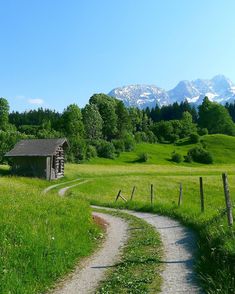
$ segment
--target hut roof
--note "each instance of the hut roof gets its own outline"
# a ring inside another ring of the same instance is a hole
[[[68,144],[68,143],[66,138],[61,138],[57,139],[34,139],[22,140],[17,143],[14,148],[5,154],[6,157],[10,157],[39,156],[45,157],[48,156],[52,156],[58,147],[61,146],[65,145],[67,148]]]

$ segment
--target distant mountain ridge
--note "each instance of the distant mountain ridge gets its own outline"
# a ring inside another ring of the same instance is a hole
[[[123,101],[127,107],[134,106],[143,109],[147,107],[153,108],[157,104],[160,106],[171,104],[175,102],[179,103],[187,99],[188,102],[197,105],[201,104],[202,100],[206,95],[211,100],[223,104],[227,102],[233,102],[235,99],[235,84],[229,79],[223,75],[217,75],[211,79],[197,79],[193,81],[184,80],[179,82],[176,87],[168,91],[165,90],[154,85],[130,85],[113,89],[113,90],[107,94],[109,95]]]

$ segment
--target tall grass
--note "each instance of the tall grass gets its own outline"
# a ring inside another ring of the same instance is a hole
[[[231,231],[227,225],[226,215],[224,212],[225,204],[221,172],[228,171],[231,195],[233,201],[235,194],[235,170],[233,165],[226,165],[198,166],[192,167],[164,165],[139,165],[113,165],[108,167],[103,165],[91,165],[77,166],[77,172],[82,177],[91,178],[89,184],[73,188],[70,197],[89,200],[91,204],[96,204],[145,211],[150,211],[171,216],[178,219],[183,223],[194,228],[198,234],[199,246],[199,253],[197,265],[198,272],[201,277],[201,282],[208,293],[234,293],[235,289],[235,285],[234,281],[235,275],[235,243]],[[202,174],[204,182],[205,204],[205,213],[201,213],[200,208],[199,178]],[[116,203],[114,202],[118,191],[121,189],[124,196],[129,200],[132,189],[135,184],[136,192],[134,196],[134,201],[129,201],[127,204],[120,200]],[[183,203],[179,209],[177,204],[180,182],[183,186]],[[154,184],[154,207],[150,206],[150,185]],[[69,166],[73,173],[75,173],[76,168],[73,166]]]
[[[91,212],[87,202],[76,199],[64,199],[49,194],[44,196],[41,192],[43,187],[47,185],[44,181],[33,179],[6,177],[1,177],[0,182],[0,293],[42,293],[56,281],[60,277],[72,269],[76,262],[82,257],[89,255],[96,244],[96,240],[99,235],[99,229],[94,226],[91,216]]]

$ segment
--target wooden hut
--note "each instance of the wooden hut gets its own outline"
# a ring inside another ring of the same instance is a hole
[[[19,175],[30,176],[45,178],[48,180],[58,179],[64,176],[64,150],[68,147],[68,143],[66,138],[61,138],[57,139],[34,139],[22,140],[17,143],[13,149],[5,154],[5,156],[11,158],[12,164],[12,172]]]

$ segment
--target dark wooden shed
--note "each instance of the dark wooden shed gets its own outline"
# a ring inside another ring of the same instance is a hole
[[[18,142],[12,150],[5,154],[6,157],[10,157],[12,161],[12,172],[15,174],[27,176],[33,176],[42,178],[46,178],[47,180],[51,180],[60,178],[64,176],[64,150],[68,147],[68,143],[66,138],[60,138],[58,139],[36,139],[22,140]]]

